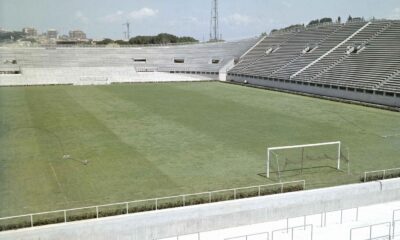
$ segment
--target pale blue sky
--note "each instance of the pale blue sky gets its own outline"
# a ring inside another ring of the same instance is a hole
[[[11,30],[19,30],[30,25],[41,31],[51,28],[57,29],[60,33],[65,34],[72,29],[81,29],[88,33],[88,37],[99,39],[104,37],[123,38],[124,27],[121,25],[128,20],[132,23],[131,35],[146,35],[166,32],[178,35],[189,35],[201,40],[208,39],[210,23],[211,0],[76,0],[0,0],[0,28]],[[258,35],[262,32],[296,23],[307,23],[313,19],[327,17],[347,19],[349,13],[354,17],[358,16],[383,18],[400,19],[400,0],[220,0],[220,18],[221,32],[224,39],[238,39]]]

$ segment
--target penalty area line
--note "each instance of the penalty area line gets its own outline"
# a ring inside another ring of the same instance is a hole
[[[60,190],[60,192],[63,192],[62,186],[58,179],[58,177],[54,168],[50,162],[49,164],[52,170],[54,176],[56,180],[58,186]],[[66,196],[64,195],[66,194],[63,194],[65,202],[68,203],[69,203],[69,202]]]
[[[389,138],[400,137],[400,133],[397,134],[387,135],[380,136],[383,138]]]

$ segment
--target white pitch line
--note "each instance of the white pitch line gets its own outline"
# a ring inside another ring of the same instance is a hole
[[[58,179],[57,175],[54,168],[50,162],[49,164],[52,170],[54,176],[61,192],[63,192],[62,190],[62,186]],[[68,199],[66,198],[65,194],[63,194],[65,201],[66,202],[68,203]]]
[[[385,138],[396,137],[400,137],[400,133],[399,134],[389,135],[385,135],[381,137]]]

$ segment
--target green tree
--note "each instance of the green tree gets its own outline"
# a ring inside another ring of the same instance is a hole
[[[101,45],[105,45],[109,44],[114,43],[114,40],[107,38],[104,39],[100,41],[98,41],[95,43]]]
[[[119,45],[126,45],[130,43],[128,41],[120,40],[116,40],[115,43]]]
[[[0,42],[4,42],[15,41],[22,39],[26,36],[25,35],[23,32],[13,31],[15,32],[0,32]]]
[[[353,20],[352,16],[350,14],[347,21],[349,22]]]
[[[315,25],[320,23],[320,20],[319,19],[315,19],[315,20],[310,21],[308,25],[307,26]]]
[[[332,23],[332,18],[325,17],[325,18],[320,19],[319,22],[322,23]]]
[[[183,37],[178,37],[174,35],[166,33],[161,33],[155,36],[137,36],[129,40],[129,43],[132,44],[144,45],[149,44],[168,44],[183,43],[198,42],[198,40],[194,39],[195,38],[185,36]]]

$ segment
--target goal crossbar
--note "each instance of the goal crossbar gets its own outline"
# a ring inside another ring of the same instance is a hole
[[[341,145],[341,141],[337,141],[333,142],[329,142],[319,143],[309,144],[297,145],[287,146],[275,147],[271,147],[267,148],[267,159],[266,174],[268,179],[270,175],[270,155],[271,151],[278,150],[292,149],[297,148],[314,147],[330,145],[338,145],[337,160],[337,169],[340,170],[340,163]]]

